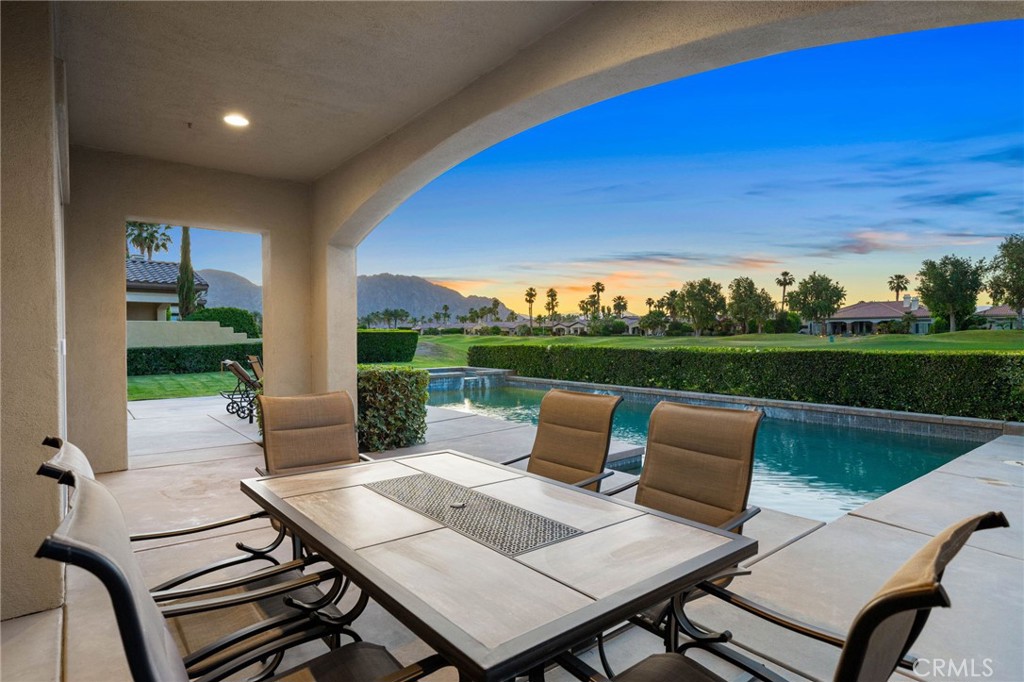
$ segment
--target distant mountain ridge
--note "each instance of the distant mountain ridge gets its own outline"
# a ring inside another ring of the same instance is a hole
[[[465,296],[454,290],[417,276],[400,275],[383,273],[372,275],[362,275],[357,278],[357,309],[359,317],[388,308],[405,310],[415,317],[431,317],[445,305],[449,305],[450,322],[454,324],[458,315],[466,315],[471,308],[476,309],[490,306],[491,298],[480,296]],[[262,287],[235,273],[214,269],[204,269],[196,272],[210,285],[207,295],[207,307],[235,307],[262,313]],[[509,314],[509,308],[499,301],[499,314],[503,319]]]
[[[448,304],[451,317],[449,322],[454,324],[458,315],[466,315],[471,308],[477,309],[490,306],[492,298],[480,296],[465,296],[454,290],[432,282],[421,277],[383,273],[374,275],[362,275],[357,278],[357,313],[359,317],[388,308],[400,308],[406,310],[414,317],[432,317],[435,312],[441,311],[443,306]],[[503,319],[509,314],[509,308],[499,301],[499,314]]]
[[[207,307],[234,307],[262,313],[262,287],[242,276],[232,272],[214,269],[204,269],[196,272],[210,285],[207,294]]]

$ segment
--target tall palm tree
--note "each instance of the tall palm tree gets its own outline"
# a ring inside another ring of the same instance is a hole
[[[595,314],[598,315],[600,314],[600,294],[604,292],[606,289],[605,285],[599,281],[592,284],[592,291],[595,297],[596,304],[595,309]]]
[[[529,319],[529,325],[532,332],[533,327],[533,317],[532,312],[533,304],[537,297],[537,290],[533,287],[529,287],[525,293],[525,301],[528,305]]]
[[[558,304],[558,296],[557,291],[553,288],[549,288],[546,293],[547,302],[545,305],[545,309],[548,313],[550,320],[555,321],[555,317]]]
[[[782,288],[782,292],[781,309],[785,310],[786,302],[786,291],[787,287],[791,286],[796,282],[794,277],[789,271],[783,271],[778,278],[776,278],[775,283]]]
[[[444,304],[441,310],[443,319],[446,325],[449,321],[451,316],[450,313],[450,308],[448,304]]]
[[[622,317],[627,308],[627,302],[624,296],[619,295],[613,298],[612,311],[620,318]]]
[[[901,292],[908,290],[910,282],[908,277],[902,274],[893,274],[888,281],[888,286],[889,290],[895,292],[895,300],[899,302]]]
[[[652,309],[655,304],[655,300],[653,298],[649,297],[648,297],[645,302],[648,308],[648,313],[652,313]]]

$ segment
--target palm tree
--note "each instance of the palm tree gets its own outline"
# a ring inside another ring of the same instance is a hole
[[[550,319],[554,322],[558,304],[558,296],[557,291],[553,288],[549,288],[546,293],[547,302],[545,305],[545,309],[548,313]]]
[[[592,291],[595,297],[596,303],[595,309],[595,313],[599,315],[600,313],[600,294],[604,292],[606,289],[605,285],[599,281],[592,284]]]
[[[791,286],[796,282],[794,277],[789,271],[783,271],[778,278],[776,278],[775,283],[782,288],[782,292],[781,309],[785,310],[786,302],[786,291],[787,287]]]
[[[529,317],[529,325],[532,332],[533,327],[533,321],[532,308],[537,296],[537,290],[533,287],[529,287],[525,293],[525,301],[528,305]]]
[[[627,307],[627,303],[624,296],[619,295],[613,298],[613,302],[612,309],[617,316],[621,318],[626,311]]]
[[[648,308],[648,313],[652,313],[652,309],[655,304],[655,300],[653,298],[649,297],[648,297],[645,302]]]
[[[902,274],[893,274],[888,281],[888,289],[895,292],[895,300],[899,302],[901,292],[908,290],[910,282],[909,278]]]
[[[446,325],[451,317],[450,313],[450,309],[448,304],[444,304],[442,307],[442,317]]]

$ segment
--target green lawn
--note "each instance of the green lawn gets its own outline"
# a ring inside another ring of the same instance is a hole
[[[1024,331],[1009,331],[972,330],[963,332],[929,335],[880,335],[846,338],[836,336],[833,343],[826,338],[799,334],[761,335],[754,334],[725,337],[541,337],[467,336],[458,335],[434,337],[421,337],[415,358],[408,366],[424,368],[446,366],[462,366],[467,364],[467,349],[472,344],[491,345],[525,344],[538,345],[563,344],[634,348],[702,347],[771,348],[806,348],[875,351],[951,351],[974,350],[1024,351]]]
[[[221,391],[233,389],[237,380],[230,372],[212,372],[208,373],[128,376],[128,401],[171,398],[209,396],[216,395]]]
[[[808,348],[874,351],[954,351],[969,350],[1024,351],[1024,331],[966,331],[951,334],[923,335],[883,335],[847,338],[837,337],[831,343],[825,338],[797,334],[781,335],[747,335],[727,337],[519,337],[469,336],[457,335],[420,338],[414,361],[401,365],[418,368],[428,368],[467,365],[467,348],[473,344],[493,345],[526,344],[538,345],[565,344],[637,348],[697,347],[782,348]],[[128,400],[138,400],[216,395],[219,391],[234,388],[236,381],[227,371],[194,374],[137,376],[128,378]]]

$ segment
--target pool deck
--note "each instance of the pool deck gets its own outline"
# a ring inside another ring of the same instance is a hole
[[[1004,511],[1012,527],[978,533],[947,570],[944,581],[954,607],[936,610],[913,651],[920,657],[971,665],[978,674],[991,667],[990,681],[1024,681],[1024,465],[1009,463],[1024,459],[1024,436],[1004,435],[828,525],[767,509],[744,528],[760,542],[760,553],[746,563],[753,574],[734,580],[731,589],[806,621],[842,632],[865,601],[905,559],[949,522],[991,509]],[[133,533],[191,525],[255,508],[238,490],[238,479],[251,477],[263,458],[255,427],[226,414],[219,397],[129,403],[129,470],[99,476],[119,498]],[[129,679],[110,605],[101,585],[90,576],[72,567],[67,573],[65,607],[3,622],[0,679],[34,682]],[[731,629],[738,645],[791,663],[801,674],[770,666],[797,680],[830,678],[837,651],[765,624],[705,597],[690,606],[695,619],[710,627]],[[428,408],[427,443],[385,455],[450,448],[498,461],[529,452],[535,428],[448,409]],[[265,523],[257,522],[212,532],[190,542],[154,541],[138,553],[151,584],[211,557],[230,554],[236,541],[256,542],[269,537]],[[372,605],[356,624],[364,638],[386,645],[405,664],[428,653],[426,645],[379,607]],[[609,658],[617,671],[660,649],[656,637],[632,628],[608,641]],[[317,642],[290,653],[285,665],[319,653],[323,647]],[[930,674],[915,679],[967,679],[971,677]],[[433,677],[448,680],[457,679],[449,669]],[[548,678],[560,682],[569,676],[554,670]],[[635,448],[619,443],[617,453]]]

